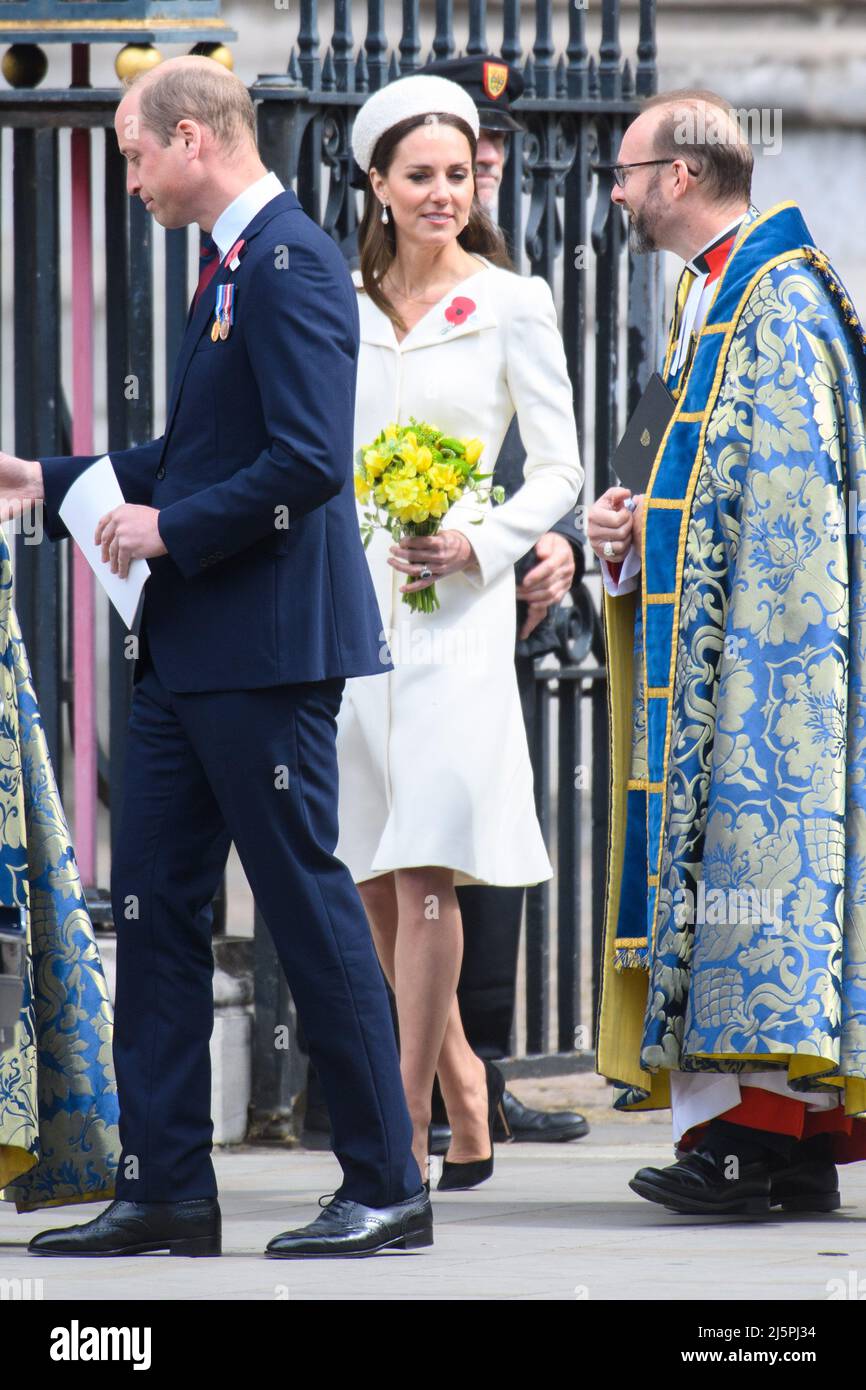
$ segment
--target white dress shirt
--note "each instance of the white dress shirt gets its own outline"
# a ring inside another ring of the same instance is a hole
[[[715,289],[717,277],[711,280],[708,271],[699,269],[695,262],[700,257],[712,246],[731,235],[739,226],[745,214],[739,214],[728,226],[718,233],[697,253],[695,258],[685,264],[695,277],[689,291],[683,313],[677,348],[671,366],[671,373],[677,374],[687,358],[692,332],[699,332],[705,321]]]
[[[216,220],[211,235],[219,250],[221,259],[223,259],[259,211],[280,193],[284,191],[284,187],[275,173],[269,172],[249,186],[226,207]]]

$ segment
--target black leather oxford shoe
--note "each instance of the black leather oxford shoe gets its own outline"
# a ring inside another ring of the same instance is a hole
[[[502,1098],[502,1108],[508,1127],[507,1133],[498,1114],[494,1135],[496,1142],[544,1142],[551,1143],[566,1142],[583,1137],[589,1132],[589,1126],[584,1116],[576,1112],[558,1111],[544,1111],[526,1106],[506,1089]]]
[[[412,1197],[387,1207],[375,1208],[336,1196],[310,1225],[278,1234],[269,1242],[265,1252],[268,1257],[285,1258],[319,1256],[364,1256],[390,1249],[406,1250],[433,1245],[432,1208],[427,1191],[422,1189]]]
[[[39,1255],[62,1256],[116,1256],[165,1251],[172,1255],[213,1256],[221,1254],[221,1212],[216,1198],[203,1198],[176,1202],[138,1202],[115,1200],[96,1218],[86,1223],[43,1231],[34,1236],[27,1247],[30,1252]]]
[[[682,1157],[674,1164],[663,1169],[642,1168],[629,1183],[629,1187],[647,1200],[661,1204],[681,1214],[708,1215],[746,1214],[769,1216],[772,1174],[779,1165],[763,1160],[739,1163],[736,1176],[726,1176],[727,1158],[721,1158],[709,1150],[697,1148]]]
[[[589,1125],[585,1117],[576,1112],[558,1111],[543,1111],[526,1106],[506,1089],[502,1096],[502,1113],[497,1112],[494,1122],[493,1138],[496,1143],[513,1142],[558,1143],[569,1142],[583,1137],[589,1133]],[[428,1153],[444,1156],[450,1146],[452,1133],[448,1123],[435,1122],[430,1125]]]
[[[787,1212],[828,1212],[838,1209],[841,1204],[837,1171],[833,1162],[828,1160],[805,1160],[801,1159],[773,1172],[771,1179],[770,1206],[779,1206]]]

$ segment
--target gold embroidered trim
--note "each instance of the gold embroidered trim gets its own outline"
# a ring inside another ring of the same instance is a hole
[[[666,499],[658,504],[667,507],[679,505],[684,514],[686,525],[680,524],[675,577],[675,591],[669,675],[669,687],[674,685],[688,522],[706,442],[706,434],[722,382],[732,339],[745,305],[759,280],[778,265],[804,258],[804,249],[799,247],[772,258],[761,266],[750,279],[727,327],[704,411],[704,419],[683,500],[677,504]],[[756,229],[785,210],[797,206],[790,200],[774,206],[754,220],[736,240],[718,280],[707,314],[708,320],[737,253]],[[668,777],[672,716],[672,700],[668,699],[662,763],[662,802],[657,851],[660,864],[668,800]],[[655,459],[647,490],[646,507],[653,506],[652,489],[673,428],[680,415],[680,408],[697,355],[692,356],[686,379],[681,383],[682,395],[670,419]],[[646,646],[647,613],[646,588],[644,583],[641,596],[644,637],[642,655],[644,682],[644,707],[647,718],[649,697]],[[660,899],[657,895],[648,937],[650,948],[654,949]],[[641,572],[646,575],[646,526],[641,533]],[[672,349],[670,344],[666,364],[670,359]],[[699,340],[707,330],[703,327]]]

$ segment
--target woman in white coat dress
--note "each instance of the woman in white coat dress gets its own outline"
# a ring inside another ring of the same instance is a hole
[[[474,1186],[492,1172],[492,1120],[500,1097],[490,1094],[489,1072],[465,1039],[455,995],[462,955],[462,931],[455,884],[529,885],[551,878],[552,870],[535,812],[532,774],[514,667],[515,619],[514,564],[576,501],[582,482],[569,381],[552,298],[547,282],[511,272],[502,239],[473,197],[477,110],[463,89],[445,79],[419,75],[398,81],[371,97],[357,117],[353,145],[370,179],[360,231],[361,270],[356,272],[361,340],[356,398],[355,449],[372,441],[385,424],[416,417],[452,435],[482,439],[484,471],[491,471],[515,409],[527,455],[524,486],[502,506],[482,506],[468,493],[450,508],[437,536],[405,538],[397,547],[385,530],[376,531],[367,552],[383,621],[383,653],[389,649],[394,671],[347,681],[338,723],[340,837],[335,853],[348,865],[364,902],[379,956],[397,1002],[403,1081],[415,1132],[414,1153],[425,1176],[433,1078],[437,1071],[453,1136],[439,1188]],[[411,612],[401,595],[435,582],[441,607],[432,614]]]

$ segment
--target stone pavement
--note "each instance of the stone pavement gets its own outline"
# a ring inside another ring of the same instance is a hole
[[[224,1257],[193,1260],[158,1255],[106,1260],[39,1259],[26,1253],[26,1241],[39,1229],[90,1219],[100,1207],[76,1206],[18,1215],[12,1206],[0,1208],[0,1279],[41,1279],[44,1300],[441,1300],[729,1300],[826,1301],[833,1289],[858,1289],[866,1297],[866,1165],[841,1168],[843,1209],[829,1217],[774,1217],[769,1221],[683,1219],[645,1202],[628,1190],[627,1180],[642,1163],[671,1161],[667,1115],[617,1116],[605,1108],[608,1090],[596,1077],[513,1082],[521,1099],[554,1105],[577,1104],[593,1123],[590,1136],[568,1145],[497,1145],[494,1178],[473,1192],[433,1195],[437,1237],[432,1249],[360,1260],[268,1261],[260,1254],[272,1234],[315,1217],[318,1196],[336,1189],[340,1171],[331,1154],[275,1147],[244,1147],[217,1151],[215,1158],[224,1224]]]

